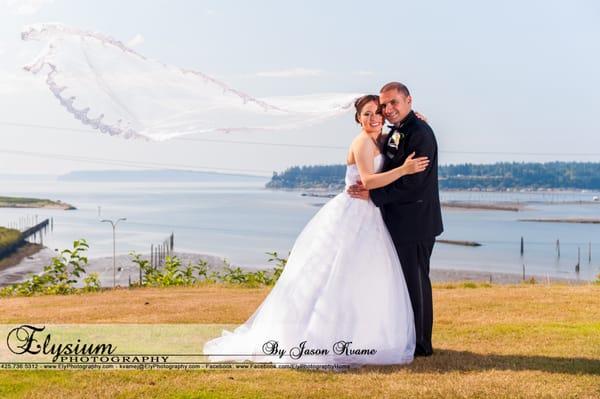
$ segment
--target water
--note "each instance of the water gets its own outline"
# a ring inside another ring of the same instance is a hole
[[[34,181],[0,180],[0,195],[21,196],[61,200],[77,207],[75,211],[0,208],[0,226],[25,218],[53,218],[53,230],[43,241],[51,249],[68,249],[76,238],[87,238],[90,258],[112,255],[112,229],[108,223],[101,223],[100,219],[128,218],[117,226],[116,254],[127,254],[131,251],[148,253],[151,244],[161,244],[173,231],[177,251],[204,253],[225,257],[235,264],[253,267],[270,267],[265,252],[274,250],[286,256],[303,227],[327,199],[303,197],[297,192],[264,190],[265,178],[228,177],[226,181],[188,182],[147,182],[139,183],[117,182],[79,182],[57,181],[41,177]],[[491,201],[505,201],[525,203],[527,208],[520,212],[444,209],[444,239],[476,241],[484,245],[478,248],[436,244],[432,260],[432,268],[460,269],[495,272],[521,273],[525,264],[526,273],[555,277],[591,279],[600,273],[600,225],[588,224],[518,222],[525,218],[599,217],[600,203],[573,203],[577,201],[588,201],[600,193],[584,192],[506,192],[500,193],[442,192],[442,200]],[[581,250],[581,270],[578,276],[575,272],[578,246]],[[557,260],[555,248],[557,238],[561,244],[561,257]],[[522,235],[525,242],[525,255],[520,257],[520,241]],[[592,263],[588,262],[588,243],[592,242]]]

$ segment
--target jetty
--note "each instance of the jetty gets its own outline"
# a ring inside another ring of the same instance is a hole
[[[41,243],[43,238],[43,234],[51,225],[51,219],[46,219],[41,222],[37,224],[22,231],[17,239],[8,245],[0,246],[0,259],[1,259],[12,253],[20,247],[25,244],[26,240],[27,240],[33,236],[35,241],[39,235]]]

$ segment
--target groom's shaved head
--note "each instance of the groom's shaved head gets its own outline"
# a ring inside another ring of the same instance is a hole
[[[408,89],[404,84],[397,82],[391,82],[386,84],[381,88],[379,97],[381,110],[384,116],[390,123],[395,124],[399,123],[402,120],[411,112],[412,100]]]
[[[400,93],[401,93],[406,96],[409,96],[410,94],[409,90],[408,90],[407,86],[399,82],[390,82],[386,84],[380,89],[380,93],[382,93],[391,90],[395,90]]]

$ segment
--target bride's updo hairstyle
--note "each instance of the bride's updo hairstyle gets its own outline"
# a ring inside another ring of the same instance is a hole
[[[370,102],[374,102],[379,105],[379,96],[370,94],[371,95],[365,95],[357,99],[354,104],[356,110],[355,117],[355,121],[360,124],[360,114],[362,110],[363,107]]]

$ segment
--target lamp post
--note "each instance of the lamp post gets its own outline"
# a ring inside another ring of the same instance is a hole
[[[112,225],[113,235],[113,288],[117,287],[116,286],[116,237],[115,233],[116,227],[120,221],[126,221],[126,218],[120,218],[115,221],[114,223],[112,220],[106,219],[101,220],[101,222],[106,222],[111,224]]]

